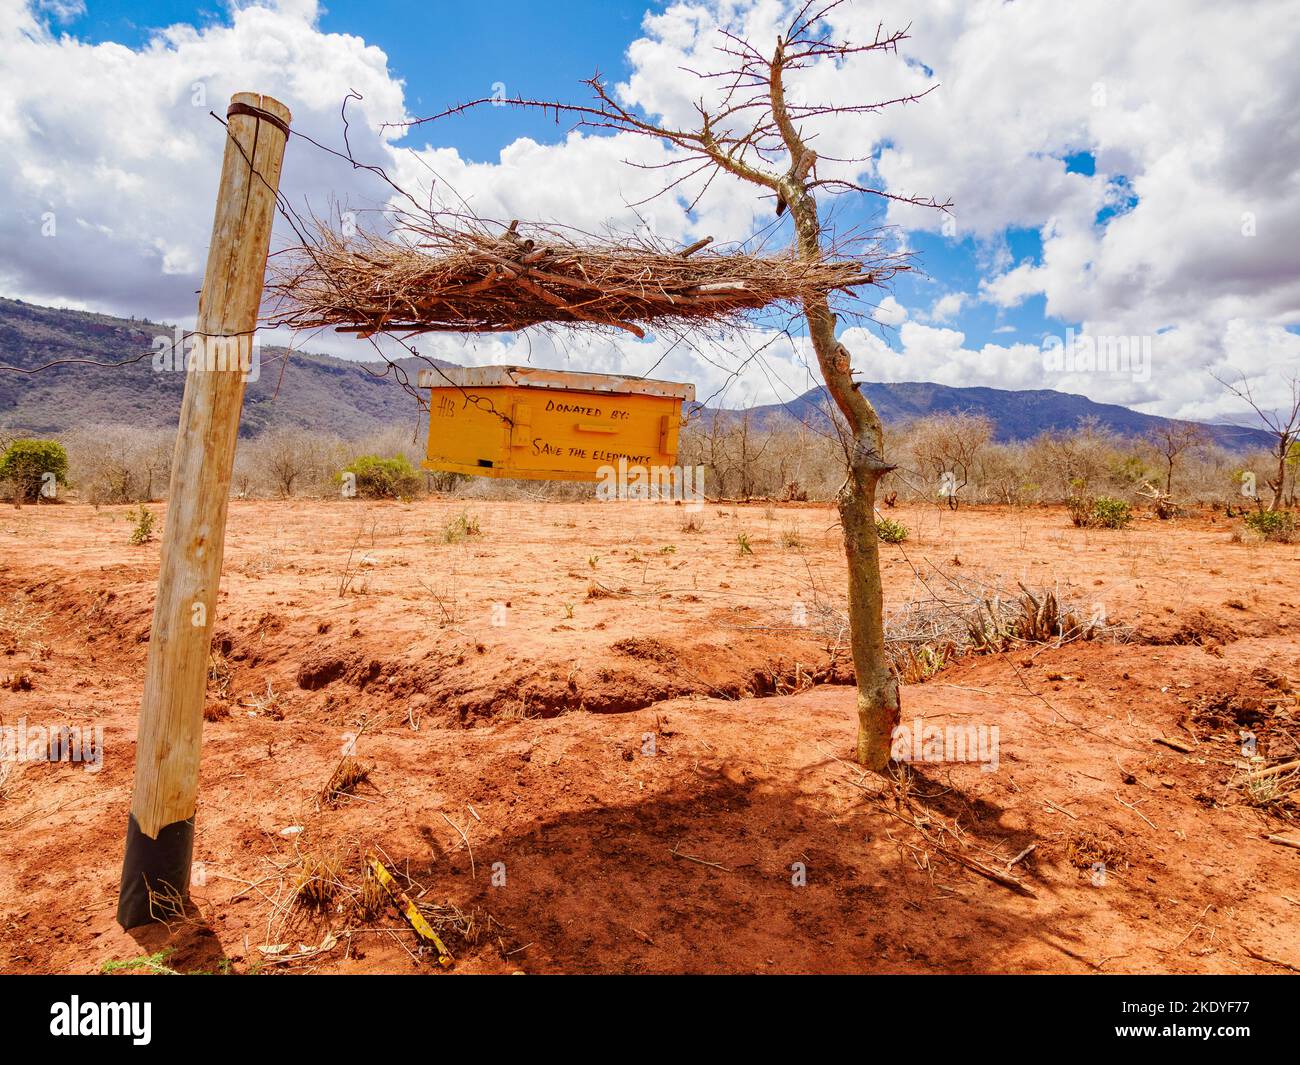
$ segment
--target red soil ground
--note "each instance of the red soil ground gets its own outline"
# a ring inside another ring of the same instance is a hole
[[[1300,839],[1295,775],[1253,797],[1246,786],[1240,732],[1253,733],[1265,764],[1295,758],[1300,732],[1300,547],[1232,543],[1224,519],[1141,520],[1127,532],[1075,530],[1060,510],[900,510],[910,540],[883,548],[890,609],[924,601],[959,577],[1050,590],[1105,617],[1130,637],[967,657],[904,691],[904,721],[999,728],[998,764],[914,764],[906,794],[851,764],[855,721],[851,669],[836,625],[843,561],[831,508],[708,505],[701,531],[686,531],[680,506],[430,501],[406,505],[329,502],[233,503],[214,647],[196,834],[195,915],[172,926],[126,935],[113,921],[159,545],[130,546],[125,508],[45,505],[0,513],[0,725],[103,726],[103,769],[25,760],[0,766],[0,972],[97,972],[150,955],[174,971],[441,972],[391,905],[363,917],[354,908],[366,852],[378,853],[441,927],[459,972],[1282,972],[1300,968],[1300,851],[1266,841],[1268,834]],[[292,904],[303,866],[325,859],[343,889],[319,911]],[[369,778],[331,803],[320,798],[349,743]],[[446,530],[465,511],[482,530],[460,539]]]

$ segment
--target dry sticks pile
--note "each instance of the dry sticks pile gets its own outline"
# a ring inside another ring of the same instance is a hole
[[[801,262],[794,257],[703,251],[709,238],[674,253],[635,240],[573,238],[559,229],[538,225],[504,227],[477,219],[459,219],[451,226],[432,216],[402,225],[405,243],[367,233],[346,237],[318,222],[310,244],[291,248],[273,258],[271,323],[296,328],[336,327],[341,331],[362,333],[513,332],[537,325],[622,328],[640,337],[651,323],[734,325],[747,313],[776,304],[796,305],[808,296],[882,283],[906,267],[905,257],[876,250],[865,269],[862,254],[842,261]]]

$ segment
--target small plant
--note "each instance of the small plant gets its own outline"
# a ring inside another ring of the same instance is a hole
[[[445,526],[443,533],[443,542],[450,544],[462,542],[473,536],[481,535],[481,529],[479,519],[465,511],[464,510]]]
[[[228,696],[232,675],[232,668],[230,662],[218,648],[210,652],[209,656],[208,679],[209,690],[219,699],[224,699]]]
[[[307,910],[327,911],[341,888],[342,861],[335,855],[306,854],[302,856],[295,878],[294,902]]]
[[[272,682],[268,680],[265,693],[261,695],[250,693],[248,702],[241,704],[255,714],[267,716],[275,720],[283,720],[284,713],[281,706],[282,695],[273,691]]]
[[[659,554],[663,555],[676,554],[676,545],[672,544],[663,546],[659,550]]]
[[[1246,515],[1244,519],[1246,525],[1266,541],[1289,543],[1297,542],[1300,533],[1295,516],[1285,511],[1256,510]]]
[[[749,538],[746,533],[742,532],[737,534],[736,540],[737,546],[737,553],[739,557],[753,554],[752,546]]]
[[[575,604],[571,603],[564,603],[563,605],[564,615],[565,619],[573,619],[574,616]]]
[[[1242,785],[1246,798],[1250,805],[1260,808],[1282,807],[1289,800],[1296,787],[1299,773],[1292,773],[1284,776],[1276,774],[1270,777],[1247,772]]]
[[[360,587],[353,587],[360,572],[360,561],[353,561],[361,541],[362,532],[358,531],[350,550],[339,580],[338,594],[341,598],[351,592],[363,593],[366,589],[364,581]]]
[[[175,951],[175,947],[167,947],[153,954],[125,960],[106,960],[102,963],[100,972],[105,975],[117,972],[144,970],[165,975],[180,975],[177,971],[164,964]]]
[[[797,550],[801,549],[804,545],[800,534],[797,525],[791,524],[784,527],[781,534],[781,543],[784,548]]]
[[[133,527],[129,539],[130,544],[138,546],[148,543],[154,538],[153,533],[155,517],[142,502],[137,509],[128,512],[128,518],[131,522]]]
[[[955,652],[954,645],[950,642],[944,646],[928,643],[915,646],[904,645],[899,649],[890,651],[890,665],[901,681],[906,684],[921,683],[939,672],[948,665]]]
[[[601,556],[597,555],[590,555],[587,560],[590,569],[595,570],[597,569]]]
[[[352,900],[352,908],[361,920],[365,922],[373,921],[383,913],[390,903],[390,898],[386,890],[373,873],[368,868],[363,877],[362,885]]]
[[[345,755],[336,767],[329,781],[321,792],[321,799],[326,806],[334,807],[340,804],[347,796],[351,795],[360,784],[369,780],[371,767],[364,765],[350,755]]]
[[[699,533],[703,532],[704,524],[704,516],[701,514],[692,514],[687,516],[681,527],[681,531],[687,533]]]
[[[878,539],[887,543],[896,544],[904,542],[908,537],[908,531],[905,525],[900,522],[887,518],[879,518],[875,522]]]

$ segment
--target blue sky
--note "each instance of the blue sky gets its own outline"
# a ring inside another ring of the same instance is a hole
[[[1237,17],[1210,0],[1092,0],[1092,4],[951,4],[944,0],[850,0],[834,13],[833,33],[859,41],[877,25],[912,24],[900,55],[810,72],[804,87],[820,100],[859,102],[932,89],[920,102],[826,128],[822,154],[869,158],[860,179],[883,189],[953,200],[952,217],[863,198],[837,200],[834,219],[843,228],[886,221],[916,255],[918,273],[900,276],[876,313],[879,325],[842,331],[863,379],[1066,390],[1160,414],[1207,419],[1240,414],[1211,376],[1244,372],[1265,396],[1300,365],[1300,176],[1300,78],[1282,5],[1246,0],[1250,17]],[[649,178],[624,163],[628,150],[595,134],[574,137],[539,114],[493,107],[417,129],[395,143],[379,124],[492,93],[583,101],[582,80],[598,70],[638,108],[686,122],[697,83],[682,67],[709,68],[722,20],[766,46],[785,22],[789,0],[585,0],[411,3],[298,0],[149,0],[0,0],[0,196],[11,208],[0,220],[0,295],[186,323],[199,279],[220,145],[206,112],[239,88],[277,94],[294,110],[296,129],[338,144],[338,105],[350,87],[365,91],[366,103],[349,107],[360,156],[414,182],[432,168],[487,216],[623,226]],[[428,352],[463,361],[537,359],[634,374],[656,364],[666,344],[574,335],[559,341],[491,337],[447,340]],[[771,206],[747,187],[721,187],[692,214],[670,200],[654,208],[666,240],[742,240],[771,220]],[[284,190],[299,207],[367,206],[381,190],[297,141],[287,154]],[[1098,342],[1125,337],[1154,347],[1143,373],[1050,367],[1041,345],[1072,330]],[[737,352],[715,344],[707,358],[677,350],[663,368],[710,391]],[[795,388],[812,385],[798,340],[770,349],[771,370]],[[761,374],[750,376],[733,401],[774,399]],[[348,354],[347,342],[330,335],[307,345]],[[42,219],[59,217],[59,240],[42,239]],[[188,100],[196,84],[212,94],[201,108]]]
[[[574,94],[580,80],[599,70],[610,75],[623,75],[627,68],[624,53],[648,7],[644,0],[558,0],[554,4],[525,0],[494,0],[490,3],[409,2],[335,0],[324,7],[318,23],[323,31],[357,35],[386,52],[391,72],[407,84],[407,104],[414,114],[425,114],[472,95],[491,95],[495,81],[504,81],[510,93]],[[156,30],[182,21],[198,25],[227,21],[225,5],[171,0],[87,0],[85,12],[62,23],[62,29],[95,42],[113,41],[135,47],[143,45]],[[457,145],[478,160],[493,158],[502,146],[519,135],[547,133],[547,123],[508,109],[500,109],[463,123],[453,132]]]
[[[564,0],[552,4],[527,0],[495,0],[490,4],[333,1],[324,8],[318,23],[323,31],[356,35],[385,52],[392,75],[405,83],[407,107],[413,116],[434,113],[454,103],[495,92],[499,83],[509,96],[585,101],[586,90],[581,81],[598,71],[612,82],[628,76],[627,46],[640,35],[644,13],[666,7],[664,0]],[[85,12],[62,23],[62,30],[92,41],[143,47],[158,29],[180,22],[201,26],[226,20],[224,6],[171,0],[88,0]],[[570,126],[518,108],[486,108],[440,123],[434,131],[415,130],[406,143],[433,142],[456,147],[464,158],[478,162],[496,162],[502,149],[520,136],[552,141]],[[938,293],[976,289],[990,251],[974,239],[919,232],[913,236],[917,267],[926,277],[902,276],[894,285],[895,296],[904,306],[933,302]],[[1062,333],[1067,324],[1044,316],[1044,299],[1038,296],[1010,309],[981,305],[964,308],[955,322],[973,344],[1021,339],[1038,340],[1045,332]],[[1008,229],[997,244],[1016,262],[1037,262],[1042,246],[1034,229]],[[879,203],[841,204],[845,226],[881,218]],[[878,334],[892,349],[901,347],[896,331],[884,327]]]

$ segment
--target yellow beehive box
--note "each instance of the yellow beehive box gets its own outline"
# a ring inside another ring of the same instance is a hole
[[[420,371],[418,385],[430,389],[430,423],[425,468],[479,476],[556,480],[598,480],[601,467],[616,467],[623,458],[629,467],[675,466],[683,401],[694,402],[694,386],[634,377],[511,366],[479,367],[447,367]]]

